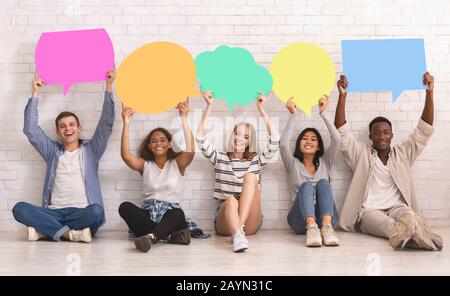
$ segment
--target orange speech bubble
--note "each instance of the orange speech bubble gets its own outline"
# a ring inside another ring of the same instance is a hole
[[[118,71],[116,81],[116,89],[121,101],[127,106],[132,108],[137,112],[148,114],[154,114],[166,111],[174,107],[180,102],[185,100],[187,96],[197,96],[200,94],[196,86],[196,73],[195,64],[192,55],[184,48],[174,43],[161,41],[147,44],[137,49],[122,62]]]

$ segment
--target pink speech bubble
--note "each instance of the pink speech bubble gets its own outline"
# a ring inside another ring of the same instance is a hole
[[[63,84],[64,96],[74,82],[89,82],[106,80],[106,74],[109,69],[113,68],[114,64],[114,49],[110,38],[105,29],[92,29],[88,30],[84,30],[53,32],[42,33],[37,44],[35,55],[36,70],[46,84]]]

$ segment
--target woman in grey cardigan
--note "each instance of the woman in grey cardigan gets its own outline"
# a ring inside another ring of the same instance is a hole
[[[333,228],[338,224],[338,213],[334,201],[330,183],[330,172],[339,151],[339,146],[341,141],[339,133],[327,116],[328,97],[324,96],[319,101],[320,116],[323,120],[329,132],[331,139],[330,147],[325,152],[323,141],[319,132],[313,128],[305,128],[300,134],[297,139],[294,154],[289,147],[289,141],[293,130],[298,118],[298,114],[295,103],[291,99],[285,104],[290,114],[288,122],[281,137],[280,146],[280,153],[289,177],[290,186],[293,193],[294,202],[287,218],[289,226],[297,234],[306,234],[306,246],[311,247],[319,247],[323,244],[327,246],[339,246],[339,240]]]

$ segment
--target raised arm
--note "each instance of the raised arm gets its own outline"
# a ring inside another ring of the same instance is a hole
[[[423,76],[423,83],[427,85],[425,105],[423,111],[421,118],[418,123],[415,129],[412,131],[407,140],[400,144],[396,146],[397,151],[403,155],[408,159],[411,166],[412,166],[417,158],[426,146],[434,132],[434,127],[432,126],[434,119],[434,106],[433,99],[434,81],[434,77],[427,71]]]
[[[348,83],[345,75],[340,75],[340,79],[337,81],[337,85],[339,93],[338,103],[337,104],[334,124],[336,128],[340,128],[342,126],[346,123],[345,108],[346,99],[347,95],[346,90]]]
[[[257,101],[257,106],[258,110],[266,125],[268,132],[271,137],[278,137],[278,133],[277,132],[274,128],[272,122],[266,112],[264,108],[264,104],[267,99],[265,95],[261,92],[259,92],[259,95]]]
[[[37,98],[39,96],[40,92],[44,85],[44,81],[41,79],[37,73],[38,72],[35,72],[35,76],[33,80],[32,81],[32,96],[33,98]]]
[[[266,125],[268,132],[269,136],[269,140],[266,146],[263,151],[259,155],[259,161],[262,166],[268,163],[273,157],[278,150],[280,145],[278,132],[274,128],[272,123],[264,108],[264,104],[267,98],[261,91],[257,101],[257,106],[258,110]]]
[[[206,92],[202,93],[202,96],[206,103],[207,104],[205,109],[202,115],[201,121],[199,126],[197,132],[198,137],[203,138],[205,135],[205,130],[204,128],[206,124],[207,120],[212,109],[212,105],[213,99],[212,94],[208,89]]]
[[[423,76],[423,84],[427,86],[425,103],[421,119],[431,125],[433,125],[434,119],[434,102],[433,98],[434,86],[434,77],[428,72],[426,72]]]
[[[213,100],[212,93],[208,90],[201,95],[205,101],[207,105],[204,112],[203,111],[201,122],[198,129],[196,136],[196,140],[198,147],[201,151],[204,156],[209,160],[211,164],[215,165],[217,162],[219,154],[215,148],[208,140],[205,134],[205,130],[204,128],[206,124],[209,115],[212,109],[212,104]]]
[[[320,116],[323,120],[326,126],[330,136],[331,141],[329,146],[324,155],[324,159],[330,169],[331,169],[338,154],[341,142],[341,137],[336,127],[332,123],[328,116],[327,110],[329,98],[326,95],[319,99],[318,105],[319,105]]]
[[[337,104],[334,124],[338,131],[341,137],[341,150],[344,160],[351,169],[355,170],[357,162],[361,154],[364,150],[366,144],[359,143],[350,131],[346,124],[345,113],[345,108],[346,98],[347,94],[345,90],[348,86],[348,82],[345,76],[341,75],[337,83],[339,94],[338,104]]]
[[[23,131],[32,145],[40,154],[43,158],[47,160],[50,156],[51,152],[55,149],[57,144],[49,138],[41,128],[40,128],[38,120],[38,109],[39,99],[38,97],[41,90],[44,85],[44,81],[36,73],[34,78],[32,82],[32,97],[29,99],[24,112],[24,126]]]
[[[106,74],[107,78],[105,88],[104,101],[101,116],[96,128],[95,132],[93,136],[87,145],[92,148],[97,157],[100,158],[106,149],[108,139],[112,133],[115,115],[114,104],[112,93],[112,85],[116,75],[115,69],[110,69]]]
[[[195,142],[190,125],[188,118],[189,108],[189,96],[184,103],[183,101],[177,105],[176,109],[178,109],[179,113],[182,123],[183,132],[186,145],[186,150],[182,152],[177,156],[176,160],[181,173],[183,176],[185,170],[193,160],[195,153]]]
[[[127,165],[129,167],[134,170],[139,171],[142,176],[145,161],[144,159],[135,155],[131,153],[130,149],[129,140],[129,125],[131,121],[134,112],[131,108],[125,107],[122,103],[122,112],[123,126],[121,140],[121,156],[124,161]]]
[[[291,98],[286,102],[286,107],[289,112],[289,118],[287,123],[284,129],[280,139],[280,154],[286,169],[289,170],[293,166],[295,159],[292,152],[290,148],[290,138],[293,130],[298,119],[298,113],[295,102]]]

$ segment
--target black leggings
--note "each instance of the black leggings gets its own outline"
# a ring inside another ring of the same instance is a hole
[[[155,234],[156,241],[163,239],[173,232],[187,228],[184,211],[178,208],[170,209],[166,211],[161,220],[160,223],[156,223],[150,219],[149,211],[141,208],[129,202],[123,202],[119,208],[119,214],[125,221],[132,232],[137,236],[142,236],[151,233]]]

